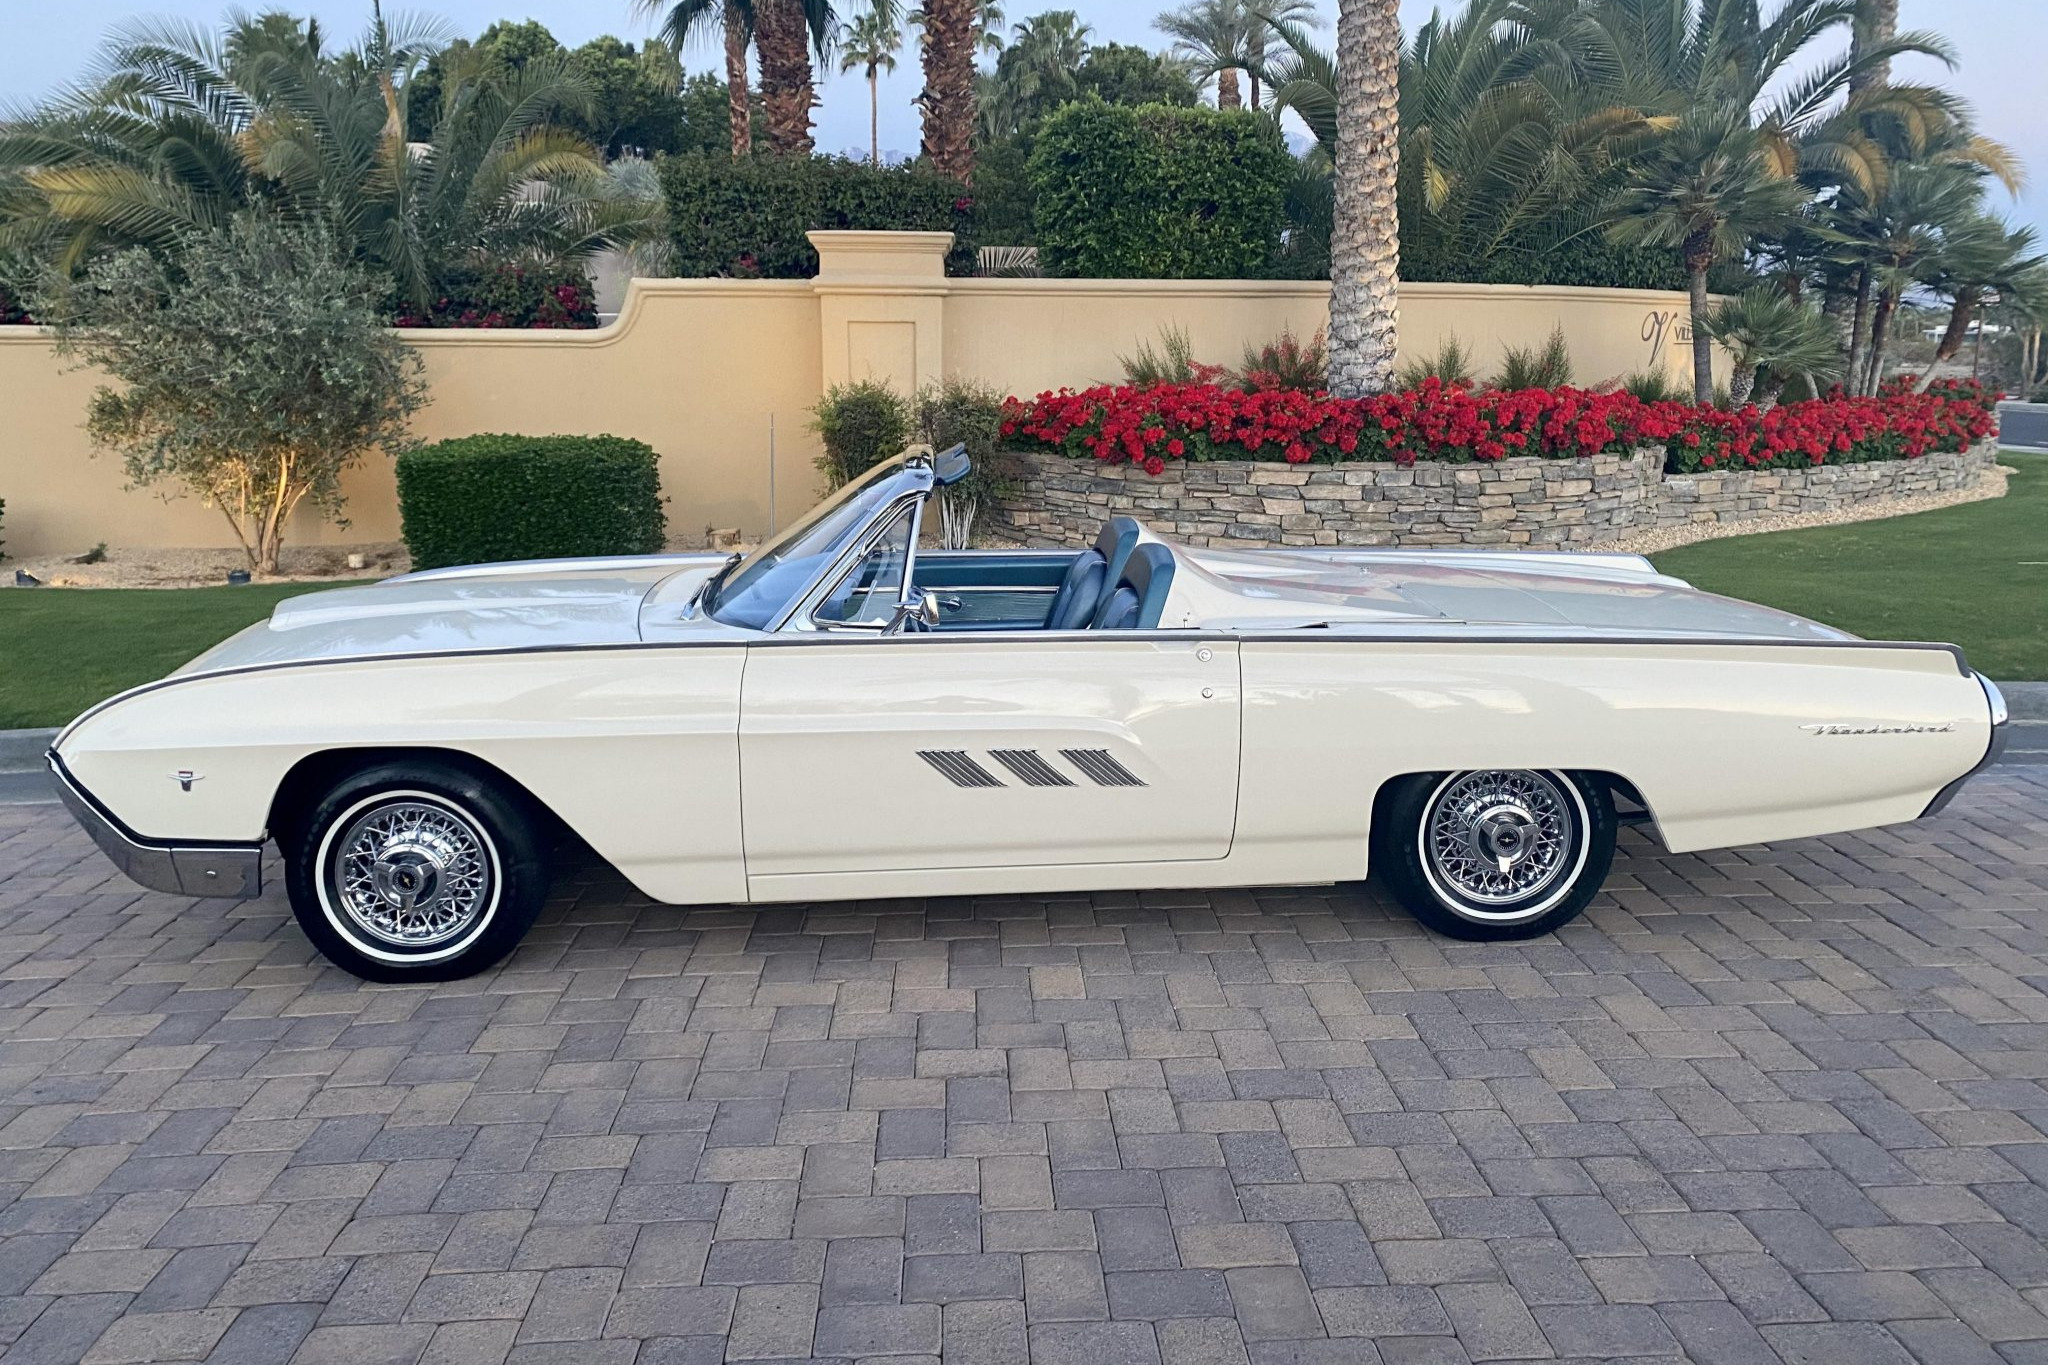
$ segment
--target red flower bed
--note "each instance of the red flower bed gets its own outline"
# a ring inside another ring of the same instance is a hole
[[[1157,476],[1171,459],[1283,460],[1290,463],[1357,461],[1472,461],[1524,456],[1570,458],[1661,447],[1671,473],[1720,468],[1792,467],[1901,458],[1963,449],[1995,431],[1995,396],[1966,380],[1935,385],[1926,395],[1913,395],[1903,381],[1874,398],[1831,397],[1761,410],[1750,406],[1732,412],[1680,403],[1646,403],[1625,391],[1599,392],[1580,389],[1478,390],[1431,380],[1414,390],[1348,401],[1295,390],[1248,391],[1211,384],[1108,386],[1053,392],[1005,403],[1003,434],[1014,441],[1113,463],[1135,463]]]

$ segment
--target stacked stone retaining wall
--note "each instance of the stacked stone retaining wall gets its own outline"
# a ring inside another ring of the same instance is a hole
[[[1995,442],[1963,452],[1841,466],[1664,475],[1661,451],[1578,459],[1516,458],[1488,463],[1296,465],[1237,461],[1173,462],[1157,477],[1136,466],[1072,459],[1046,451],[1011,452],[1002,457],[1010,487],[994,508],[996,528],[1032,544],[1080,546],[1092,542],[1108,515],[1133,514],[1163,535],[1195,545],[1591,546],[1629,533],[1682,524],[1738,522],[1768,516],[1826,511],[1971,487],[1996,458]]]

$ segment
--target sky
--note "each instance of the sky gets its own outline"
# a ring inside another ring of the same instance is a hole
[[[1958,69],[1951,74],[1925,58],[1900,63],[1895,79],[1945,82],[1977,106],[1981,131],[2009,145],[2034,172],[2034,184],[2014,203],[1998,192],[1993,206],[2017,222],[2031,222],[2048,240],[2048,96],[2043,83],[2043,22],[2048,0],[1901,0],[1901,27],[1932,29],[1946,36],[1959,55]],[[0,107],[18,107],[65,85],[84,71],[101,36],[117,25],[139,17],[170,16],[211,25],[229,6],[218,0],[0,0]],[[607,32],[635,41],[651,31],[651,21],[635,17],[631,0],[401,0],[389,7],[442,16],[460,33],[473,35],[497,18],[538,19],[568,46]],[[1096,40],[1165,46],[1151,22],[1166,0],[1007,0],[1005,8],[1012,21],[1043,8],[1072,7],[1093,27]],[[816,120],[817,146],[824,151],[865,150],[868,130],[868,92],[860,73],[825,75]],[[896,73],[880,85],[881,142],[885,150],[914,152],[920,136],[913,99],[922,85],[914,49],[907,44]],[[365,24],[370,0],[241,0],[246,9],[277,7],[317,15],[333,34],[352,35]],[[1403,20],[1410,30],[1429,16],[1432,0],[1401,0]],[[718,55],[709,48],[687,54],[692,69],[723,69]],[[1336,0],[1321,0],[1327,40],[1336,12]],[[840,0],[850,10],[858,0]]]

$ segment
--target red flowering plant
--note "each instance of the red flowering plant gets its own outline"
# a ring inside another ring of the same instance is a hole
[[[394,306],[392,322],[399,327],[569,329],[596,327],[599,321],[594,293],[588,278],[578,267],[561,270],[502,263],[485,268],[454,270],[442,282],[442,292],[423,310],[407,303]]]
[[[1106,386],[1050,392],[1004,405],[1003,434],[1012,441],[1112,463],[1133,463],[1159,475],[1170,460],[1283,460],[1290,463],[1357,461],[1491,461],[1517,456],[1572,458],[1662,448],[1670,472],[1916,457],[1934,450],[1960,450],[1996,429],[1992,406],[1981,393],[1935,389],[1923,395],[1891,391],[1876,399],[1830,399],[1736,412],[1669,402],[1646,403],[1627,392],[1577,389],[1479,390],[1430,378],[1416,389],[1352,400],[1289,389],[1237,389],[1206,383]]]

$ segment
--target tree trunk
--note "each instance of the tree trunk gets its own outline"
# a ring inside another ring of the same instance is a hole
[[[1933,357],[1915,385],[1915,393],[1926,393],[1934,381],[1938,367],[1958,354],[1965,340],[1977,302],[1977,295],[1971,290],[1959,290],[1952,301],[1951,314]]]
[[[745,16],[737,0],[725,0],[722,20],[728,95],[731,153],[735,158],[749,155],[752,147],[751,104],[748,88],[748,36]]]
[[[977,0],[926,0],[923,60],[925,86],[921,99],[923,118],[923,152],[937,173],[970,184],[974,167],[972,135],[974,116],[973,77],[975,59]]]
[[[1872,288],[1871,276],[1867,266],[1858,270],[1851,311],[1849,340],[1842,382],[1845,392],[1853,396],[1861,390],[1861,368],[1866,340],[1866,331]]]
[[[1759,409],[1766,411],[1775,406],[1786,382],[1784,378],[1774,372],[1767,372],[1762,383],[1757,386],[1752,395],[1752,400]]]
[[[1730,379],[1730,410],[1739,410],[1749,399],[1757,377],[1757,367],[1748,365],[1737,365],[1732,369]]]
[[[1898,297],[1895,290],[1888,288],[1879,293],[1872,320],[1867,375],[1860,391],[1866,395],[1875,395],[1882,384],[1891,324]]]
[[[1237,70],[1226,68],[1218,73],[1217,82],[1218,109],[1232,110],[1241,108],[1243,104]]]
[[[1688,243],[1685,255],[1688,274],[1691,343],[1693,356],[1695,402],[1700,405],[1710,404],[1715,396],[1712,369],[1712,340],[1703,324],[1710,307],[1708,287],[1708,272],[1712,262],[1711,251],[1702,246],[1696,233],[1695,240]]]
[[[1261,107],[1261,83],[1258,74],[1254,71],[1247,71],[1247,78],[1249,97],[1249,106],[1251,110],[1258,111]]]
[[[807,156],[812,153],[811,110],[815,102],[808,45],[809,34],[800,0],[754,0],[754,41],[760,67],[760,89],[767,120],[769,147],[777,154]]]
[[[1393,386],[1398,325],[1399,235],[1396,205],[1398,170],[1398,69],[1402,40],[1397,0],[1341,0],[1338,28],[1338,103],[1331,258],[1328,389],[1336,397],[1357,397]]]
[[[868,81],[870,88],[871,116],[871,165],[879,168],[878,97],[878,83],[877,68],[871,64],[868,70]]]
[[[1888,44],[1895,38],[1898,24],[1898,0],[1863,0],[1861,13],[1852,30],[1851,56],[1853,60],[1873,48]],[[1885,60],[1853,75],[1848,87],[1851,94],[1869,87],[1889,85],[1890,61]]]

